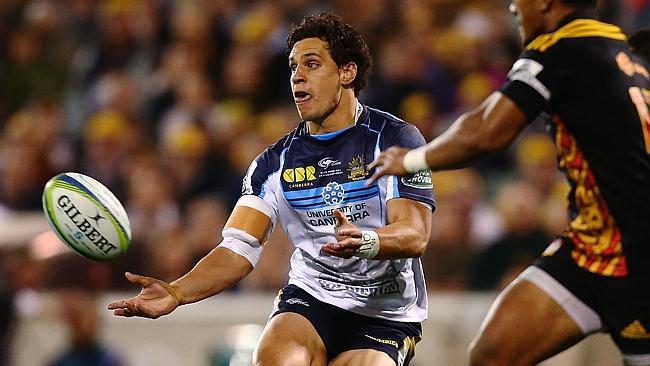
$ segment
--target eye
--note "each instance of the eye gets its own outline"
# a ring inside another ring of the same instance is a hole
[[[295,72],[295,71],[297,68],[297,64],[290,64],[289,66],[291,71],[294,72]]]
[[[318,67],[318,63],[314,62],[315,61],[311,61],[309,62],[308,62],[307,66],[309,67],[307,68],[313,69],[317,67]]]

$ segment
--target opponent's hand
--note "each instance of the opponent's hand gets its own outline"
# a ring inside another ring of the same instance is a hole
[[[350,223],[345,215],[337,209],[333,211],[338,224],[335,225],[335,237],[337,241],[336,243],[328,243],[322,246],[321,250],[326,253],[337,257],[346,258],[352,257],[362,244],[362,234],[360,229],[355,225]]]
[[[409,149],[393,146],[386,150],[382,151],[376,159],[368,165],[368,170],[375,168],[375,172],[369,179],[365,185],[368,186],[375,183],[380,178],[383,176],[390,175],[403,176],[409,174],[404,167],[403,162],[404,155],[409,151]]]
[[[135,283],[142,286],[141,292],[135,297],[110,303],[107,308],[114,311],[114,315],[118,316],[131,317],[135,316],[155,319],[159,317],[170,313],[180,305],[180,300],[169,283],[153,278],[125,272],[125,276],[129,282]]]

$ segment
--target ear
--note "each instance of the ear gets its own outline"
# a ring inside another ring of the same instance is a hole
[[[544,13],[545,13],[551,10],[554,0],[539,0],[539,2],[540,10]]]
[[[341,84],[345,87],[349,87],[353,83],[356,78],[357,72],[357,65],[353,62],[351,62],[346,65],[341,67],[340,70],[340,76]]]

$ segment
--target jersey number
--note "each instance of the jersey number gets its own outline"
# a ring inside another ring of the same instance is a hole
[[[650,154],[650,111],[647,103],[641,88],[637,87],[629,87],[629,93],[632,100],[636,107],[641,121],[645,144],[646,149],[646,153]]]

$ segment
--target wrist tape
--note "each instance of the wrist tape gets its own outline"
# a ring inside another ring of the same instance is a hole
[[[426,159],[426,145],[409,151],[404,155],[402,163],[405,169],[409,173],[416,173],[420,171],[429,169]]]
[[[372,259],[376,256],[379,251],[380,244],[379,241],[379,234],[375,231],[370,230],[368,231],[362,231],[362,246],[355,252],[354,256],[365,259]]]

